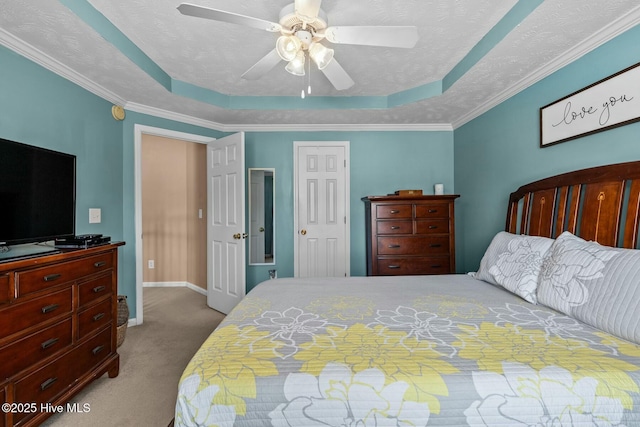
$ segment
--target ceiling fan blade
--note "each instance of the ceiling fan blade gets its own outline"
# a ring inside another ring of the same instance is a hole
[[[355,84],[351,78],[334,57],[325,68],[321,70],[335,88],[337,90],[344,90],[349,88]]]
[[[411,48],[415,46],[418,40],[418,35],[417,28],[413,26],[339,26],[335,27],[330,27],[325,30],[325,38],[332,43],[343,44],[361,45],[391,47],[406,48]]]
[[[280,24],[252,17],[216,9],[208,8],[187,3],[182,3],[177,7],[178,11],[184,15],[207,19],[224,22],[247,26],[271,32],[279,32],[282,28]]]
[[[305,18],[309,21],[315,20],[318,16],[320,10],[321,4],[321,0],[295,0],[295,13],[300,16]]]
[[[267,73],[282,61],[276,49],[274,49],[266,55],[255,64],[241,76],[243,79],[252,80],[256,80],[260,78]]]

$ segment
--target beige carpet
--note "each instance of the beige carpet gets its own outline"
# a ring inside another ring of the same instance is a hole
[[[197,349],[225,316],[206,306],[206,297],[187,288],[144,288],[144,321],[142,325],[128,328],[124,342],[118,350],[120,357],[120,375],[112,380],[106,375],[96,380],[79,394],[74,397],[73,402],[90,405],[89,413],[69,413],[57,414],[48,419],[42,426],[63,427],[85,426],[100,427],[127,426],[146,427],[166,427],[173,418],[178,381],[186,365]]]

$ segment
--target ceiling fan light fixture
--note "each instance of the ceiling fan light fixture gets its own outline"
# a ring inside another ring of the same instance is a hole
[[[285,68],[285,70],[291,74],[298,76],[305,76],[304,64],[305,66],[305,56],[303,51],[298,51],[294,59],[289,62]]]
[[[276,46],[276,50],[278,54],[283,60],[287,61],[291,61],[295,59],[297,55],[301,48],[301,42],[297,37],[293,36],[281,36],[277,39]]]
[[[328,66],[333,59],[334,55],[334,50],[326,47],[319,43],[312,43],[309,49],[309,56],[311,57],[318,67],[318,69],[322,70]]]

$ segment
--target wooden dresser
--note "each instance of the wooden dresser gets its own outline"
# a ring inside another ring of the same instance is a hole
[[[85,411],[90,408],[65,404],[71,397],[92,381],[107,372],[111,379],[119,374],[119,356],[117,352],[117,248],[125,243],[114,243],[89,249],[69,250],[56,254],[0,263],[0,394],[3,404],[0,414],[0,426],[37,426],[55,411]]]
[[[455,273],[455,247],[454,202],[458,195],[443,195],[439,196],[370,196],[362,198],[365,204],[366,239],[367,251],[367,275],[411,275]]]

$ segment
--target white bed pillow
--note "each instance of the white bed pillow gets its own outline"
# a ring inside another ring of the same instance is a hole
[[[543,265],[538,292],[538,301],[543,304],[595,327],[620,337],[640,344],[640,250],[613,248],[584,240],[566,231],[556,239]]]
[[[479,271],[475,274],[475,278],[503,287],[513,293],[534,304],[537,304],[536,291],[538,285],[540,272],[544,258],[553,243],[553,239],[537,236],[517,235],[506,232],[499,232],[493,239],[486,251],[481,261]]]

